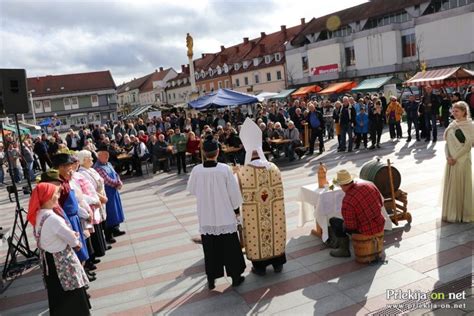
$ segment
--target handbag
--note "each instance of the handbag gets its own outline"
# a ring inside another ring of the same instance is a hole
[[[465,136],[461,129],[456,129],[455,134],[455,136],[459,142],[464,144],[466,140]]]

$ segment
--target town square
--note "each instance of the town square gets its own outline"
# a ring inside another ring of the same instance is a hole
[[[187,1],[100,2],[52,1],[38,2],[0,0],[0,13],[4,27],[0,32],[0,265],[2,276],[0,291],[0,315],[473,315],[474,195],[472,157],[474,142],[474,2],[469,0],[342,1],[335,3],[292,1]],[[61,46],[74,40],[74,47]]]

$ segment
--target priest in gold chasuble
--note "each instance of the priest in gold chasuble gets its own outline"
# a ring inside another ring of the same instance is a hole
[[[242,126],[240,137],[245,148],[247,156],[245,166],[241,167],[237,173],[243,200],[241,211],[243,226],[243,235],[247,257],[253,264],[253,272],[259,275],[264,275],[268,265],[272,265],[276,272],[281,272],[283,265],[286,261],[285,251],[286,241],[286,222],[284,200],[284,193],[280,171],[276,165],[267,161],[261,148],[261,135],[255,135],[262,132],[253,121],[247,119]]]

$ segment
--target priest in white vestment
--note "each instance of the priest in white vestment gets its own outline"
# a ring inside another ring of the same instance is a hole
[[[187,189],[191,194],[196,196],[197,202],[197,210],[199,222],[199,229],[202,241],[205,263],[205,269],[207,276],[209,289],[213,289],[215,285],[215,279],[224,276],[224,267],[227,275],[231,277],[233,286],[239,286],[244,280],[242,274],[246,267],[237,232],[237,221],[236,214],[238,214],[242,199],[237,181],[228,165],[216,162],[219,152],[218,142],[210,135],[203,143],[203,148],[205,159],[204,163],[193,168],[188,182]]]

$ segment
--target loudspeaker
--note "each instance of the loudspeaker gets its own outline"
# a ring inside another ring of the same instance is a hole
[[[29,113],[29,107],[27,93],[26,71],[23,69],[0,69],[0,110],[3,109],[6,114],[14,114]]]

